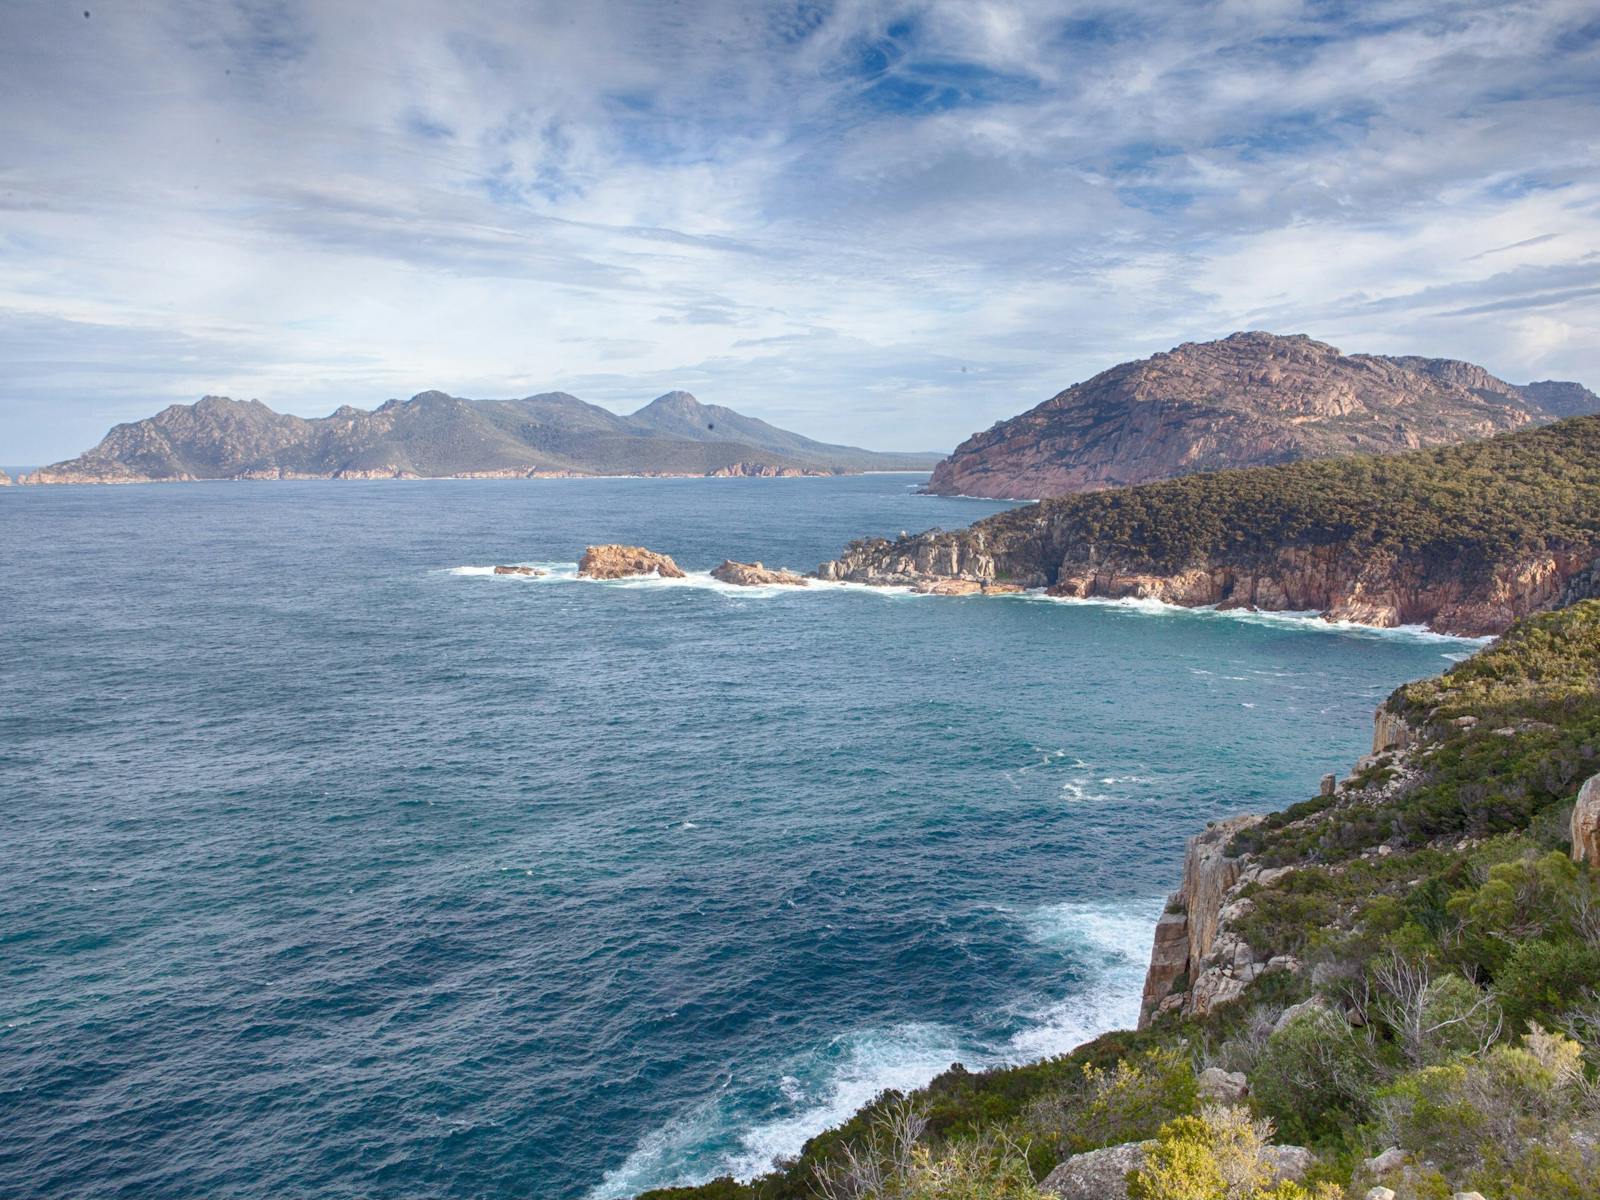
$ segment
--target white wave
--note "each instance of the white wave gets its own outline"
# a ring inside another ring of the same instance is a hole
[[[1040,590],[1031,590],[1011,598],[1074,605],[1087,605],[1123,609],[1155,616],[1189,616],[1225,619],[1250,624],[1370,637],[1386,637],[1462,644],[1485,645],[1494,640],[1490,637],[1467,637],[1437,632],[1424,625],[1408,625],[1381,627],[1348,621],[1331,620],[1312,610],[1282,611],[1266,611],[1210,606],[1183,606],[1153,598],[1123,598],[1051,596]]]
[[[1159,918],[1165,900],[1154,898],[1134,901],[1071,901],[1045,906],[1023,916],[1024,927],[1034,941],[1070,952],[1074,960],[1092,976],[1085,986],[1070,996],[1050,1001],[1024,1012],[1027,1024],[1010,1037],[1005,1062],[1025,1062],[1063,1054],[1109,1030],[1136,1026],[1155,920]]]
[[[806,1076],[816,1076],[815,1061],[792,1064],[779,1078],[779,1091],[793,1108],[789,1113],[758,1121],[737,1135],[735,1146],[704,1162],[704,1147],[726,1140],[730,1096],[725,1093],[702,1103],[643,1139],[626,1160],[588,1193],[589,1200],[614,1200],[669,1183],[696,1184],[727,1173],[746,1180],[771,1169],[775,1159],[797,1154],[810,1137],[845,1120],[886,1089],[909,1090],[921,1086],[963,1056],[963,1047],[951,1029],[938,1023],[909,1023],[882,1030],[866,1030],[835,1039],[816,1057],[838,1060],[809,1084]]]
[[[1084,975],[1073,996],[1046,1001],[1019,1001],[1005,1011],[1017,1027],[1001,1041],[987,1043],[937,1022],[911,1023],[845,1034],[783,1066],[776,1079],[785,1112],[755,1119],[735,1134],[728,1125],[739,1118],[731,1085],[643,1139],[625,1161],[588,1192],[588,1200],[616,1200],[656,1186],[700,1183],[726,1173],[745,1180],[770,1170],[775,1159],[795,1155],[810,1137],[842,1122],[886,1089],[911,1090],[922,1086],[958,1060],[974,1070],[1017,1064],[1062,1054],[1106,1031],[1135,1025],[1153,927],[1163,901],[1149,898],[1130,901],[1066,901],[1016,913],[997,903],[993,908],[1018,922],[1030,941],[1068,958]]]

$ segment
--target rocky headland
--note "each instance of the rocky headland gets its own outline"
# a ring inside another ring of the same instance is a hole
[[[1515,1200],[1593,1200],[1600,1164],[1600,1112],[1592,1102],[1600,1033],[1592,983],[1600,970],[1600,756],[1600,600],[1522,619],[1495,643],[1438,677],[1400,687],[1374,714],[1372,746],[1343,779],[1325,775],[1317,794],[1275,813],[1218,820],[1188,842],[1178,889],[1156,927],[1137,1028],[1109,1032],[1057,1059],[976,1073],[955,1065],[920,1090],[886,1093],[762,1177],[648,1192],[640,1200],[809,1200],[820,1197],[983,1195],[1015,1200],[1158,1200],[1179,1195],[1207,1200]]]
[[[862,539],[817,570],[822,579],[940,591],[969,591],[1000,586],[1036,588],[1058,597],[1156,600],[1177,605],[1318,613],[1330,620],[1385,626],[1423,624],[1440,632],[1472,636],[1499,634],[1521,617],[1600,593],[1600,417],[1578,417],[1550,426],[1448,448],[1376,457],[1358,456],[1197,475],[1129,488],[1055,498],[992,516],[958,532],[935,530],[894,540]]]
[[[154,417],[114,427],[96,448],[79,457],[35,470],[22,481],[29,484],[181,482],[208,479],[240,480],[474,478],[560,478],[603,475],[747,477],[792,477],[865,471],[928,469],[937,455],[884,453],[815,441],[720,406],[701,404],[686,392],[667,393],[630,415],[620,415],[559,391],[508,400],[469,400],[430,390],[405,401],[391,400],[371,411],[345,405],[327,417],[310,419],[279,413],[261,403],[208,395],[193,405],[172,405]]]
[[[1214,342],[1187,343],[1147,359],[1120,364],[966,440],[936,468],[926,490],[935,494],[1030,499],[1132,485],[1194,473],[1356,453],[1382,453],[1448,445],[1600,410],[1600,398],[1578,383],[1558,381],[1511,385],[1476,365],[1456,360],[1350,354],[1302,335],[1242,332]]]

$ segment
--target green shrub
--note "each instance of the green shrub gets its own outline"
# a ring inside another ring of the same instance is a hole
[[[1197,1086],[1189,1056],[1174,1048],[1156,1048],[1117,1062],[1108,1069],[1087,1063],[1068,1087],[1035,1103],[1026,1126],[1035,1138],[1050,1145],[1058,1158],[1104,1146],[1153,1137],[1165,1123],[1196,1110]]]
[[[1374,1073],[1373,1058],[1340,1017],[1314,1010],[1299,1016],[1269,1038],[1267,1048],[1251,1080],[1251,1094],[1258,1107],[1275,1122],[1282,1136],[1297,1144],[1313,1143],[1334,1137],[1363,1118],[1370,1107]]]

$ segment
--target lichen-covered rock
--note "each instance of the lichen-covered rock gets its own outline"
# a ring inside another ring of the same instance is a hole
[[[1046,1195],[1058,1197],[1062,1200],[1128,1200],[1127,1176],[1145,1165],[1147,1155],[1156,1143],[1145,1141],[1125,1143],[1073,1156],[1057,1166],[1041,1182],[1038,1189]],[[1315,1162],[1315,1156],[1305,1148],[1288,1145],[1269,1145],[1261,1148],[1261,1164],[1267,1168],[1270,1184],[1303,1181]]]
[[[1040,1183],[1039,1190],[1045,1194],[1065,1200],[1126,1200],[1128,1193],[1126,1179],[1128,1174],[1143,1167],[1148,1147],[1153,1147],[1153,1142],[1136,1142],[1113,1146],[1073,1156],[1055,1167]]]
[[[578,576],[596,579],[612,579],[639,576],[657,575],[662,578],[683,578],[686,574],[670,557],[641,547],[609,544],[587,547],[579,563]]]
[[[712,569],[710,574],[719,581],[740,586],[807,586],[810,581],[804,576],[790,570],[766,568],[761,562],[745,563],[725,559],[720,565]]]
[[[1236,1104],[1244,1100],[1249,1090],[1247,1077],[1241,1072],[1228,1072],[1216,1067],[1204,1069],[1197,1077],[1198,1094],[1201,1100],[1225,1104]]]
[[[1571,852],[1573,859],[1600,868],[1600,774],[1591,777],[1582,785],[1572,814],[1570,826],[1571,838]]]

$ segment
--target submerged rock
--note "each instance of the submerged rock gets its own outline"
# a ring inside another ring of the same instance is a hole
[[[542,576],[547,573],[531,566],[517,565],[495,565],[493,574],[500,575],[529,576]]]
[[[804,576],[790,570],[765,568],[761,562],[745,563],[730,560],[725,560],[710,572],[713,577],[723,582],[740,586],[763,586],[772,585],[795,586],[808,586],[810,581]]]
[[[925,580],[913,585],[913,590],[920,594],[954,596],[976,594],[985,590],[983,584],[975,580],[950,578]]]
[[[684,578],[685,573],[670,556],[651,551],[642,547],[612,544],[587,547],[579,563],[578,576],[596,579],[610,579],[654,575],[664,578]]]

